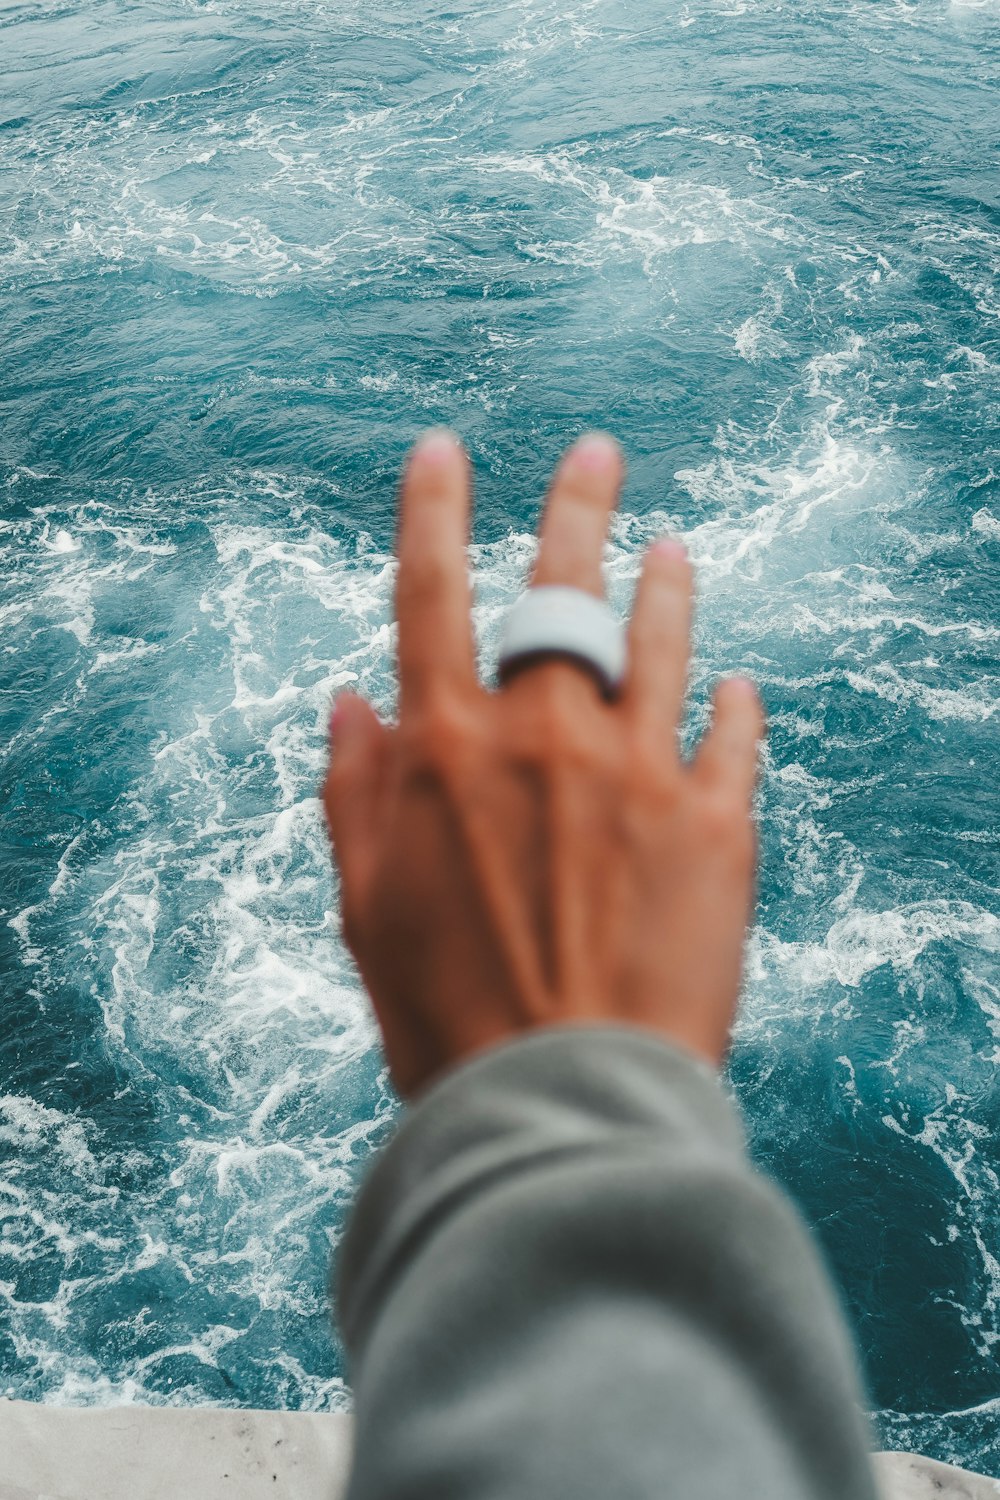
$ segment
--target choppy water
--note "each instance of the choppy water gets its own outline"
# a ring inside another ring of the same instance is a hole
[[[475,456],[483,649],[522,574],[539,497],[556,453],[585,425],[609,425],[625,440],[632,472],[609,569],[623,607],[647,537],[679,525],[701,569],[699,704],[718,670],[752,670],[770,706],[760,917],[732,1069],[760,1160],[792,1186],[826,1244],[860,1340],[884,1439],[1000,1473],[1000,1145],[996,714],[1000,516],[1000,4],[934,1],[530,0],[486,9],[422,0],[119,0],[6,4],[0,8],[0,344],[3,730],[0,1087],[0,1393],[51,1400],[220,1402],[328,1409],[348,1400],[323,1285],[357,1163],[379,1139],[394,1108],[365,1005],[334,931],[335,894],[316,802],[328,699],[346,681],[390,706],[389,561],[395,476],[407,442],[425,423],[454,422]]]

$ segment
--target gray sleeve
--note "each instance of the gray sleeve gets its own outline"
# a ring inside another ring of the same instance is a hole
[[[801,1222],[784,1195],[749,1166],[736,1115],[709,1067],[637,1026],[581,1025],[544,1029],[480,1054],[447,1074],[418,1099],[361,1189],[340,1258],[339,1307],[356,1401],[356,1452],[348,1500],[736,1500],[872,1500],[876,1493],[854,1359],[830,1286]]]

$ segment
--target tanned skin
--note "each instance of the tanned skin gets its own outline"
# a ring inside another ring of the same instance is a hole
[[[619,1021],[646,1027],[718,1065],[726,1050],[738,999],[745,938],[753,907],[756,854],[752,804],[763,718],[756,688],[742,676],[719,682],[710,726],[689,762],[678,744],[689,664],[693,577],[683,544],[665,539],[645,555],[628,630],[628,679],[611,703],[586,669],[556,656],[526,665],[495,691],[476,677],[467,553],[471,470],[455,435],[434,428],[409,454],[400,494],[397,588],[399,716],[390,726],[360,696],[340,693],[331,719],[331,756],[323,797],[341,883],[342,929],[375,1008],[395,1086],[412,1097],[444,1070],[478,1051],[542,1026]],[[563,455],[546,498],[532,583],[570,585],[603,597],[602,558],[609,518],[618,502],[625,466],[614,439],[595,432],[580,439]]]

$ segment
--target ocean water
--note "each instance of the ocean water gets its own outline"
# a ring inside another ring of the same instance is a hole
[[[608,557],[612,595],[624,611],[646,540],[680,529],[698,565],[700,604],[692,728],[719,671],[754,673],[768,704],[759,919],[730,1069],[758,1161],[792,1189],[822,1241],[858,1340],[881,1440],[1000,1474],[1000,1175],[997,650],[1000,627],[1000,4],[995,0],[529,0],[464,8],[433,0],[6,0],[0,7],[0,659],[3,685],[0,919],[0,1395],[88,1404],[130,1401],[339,1408],[350,1399],[324,1284],[357,1174],[396,1110],[364,998],[337,935],[337,895],[316,800],[330,695],[349,682],[392,710],[391,555],[395,480],[406,446],[424,425],[448,420],[465,436],[477,471],[477,620],[488,661],[503,608],[518,591],[546,478],[562,446],[588,425],[610,426],[626,445],[631,475]]]

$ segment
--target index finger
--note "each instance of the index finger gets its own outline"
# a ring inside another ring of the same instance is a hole
[[[471,618],[471,600],[466,553],[470,499],[468,461],[458,437],[442,427],[425,433],[410,452],[401,488],[397,546],[398,570],[395,595],[397,624],[401,715],[424,702],[441,687],[468,688],[476,684],[475,657]]]

